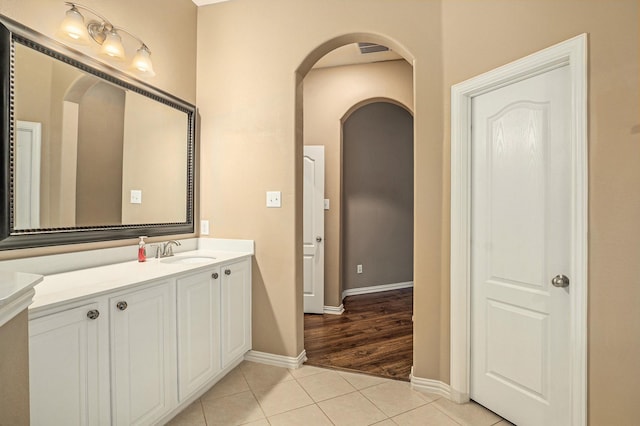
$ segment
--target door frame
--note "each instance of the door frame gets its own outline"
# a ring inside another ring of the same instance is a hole
[[[469,402],[471,349],[470,334],[470,302],[471,280],[470,266],[471,204],[471,102],[474,97],[566,65],[570,70],[571,98],[570,125],[572,197],[571,204],[571,240],[572,248],[570,276],[572,281],[570,296],[570,363],[571,413],[572,425],[586,425],[587,419],[587,344],[588,192],[587,101],[587,34],[582,34],[573,38],[453,86],[451,92],[451,261],[450,269],[451,289],[450,321],[451,333],[450,387],[451,399],[458,403]]]

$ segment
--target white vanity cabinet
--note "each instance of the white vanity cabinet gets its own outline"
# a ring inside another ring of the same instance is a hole
[[[30,416],[32,425],[110,425],[110,408],[108,402],[109,378],[108,336],[108,319],[106,303],[92,302],[33,319],[29,321]]]
[[[173,280],[168,280],[114,295],[109,298],[110,314],[111,360],[111,385],[113,420],[115,424],[122,425],[150,424],[164,416],[174,408],[177,400],[176,378],[176,335],[175,284]]]
[[[237,262],[221,265],[221,321],[222,331],[221,335],[222,343],[222,368],[227,367],[251,348],[251,270],[250,259],[244,259]]]
[[[220,348],[220,268],[216,267],[208,270],[183,277],[177,279],[178,360],[178,380],[179,402],[183,401],[191,396],[203,386],[213,379],[221,371]]]
[[[30,314],[30,351],[31,421],[33,425],[147,425],[164,423],[204,393],[242,360],[246,352],[251,349],[251,270],[250,255],[232,257],[213,264],[180,269],[161,263],[142,265],[132,263],[109,267],[120,276],[145,276],[140,271],[148,271],[152,277],[105,289],[108,276],[89,269],[44,279],[43,284],[51,286],[41,292],[42,301]],[[72,293],[86,281],[87,285],[79,289],[84,295],[75,299],[52,298],[56,291]],[[90,279],[97,276],[93,292]],[[165,276],[158,271],[168,271]]]

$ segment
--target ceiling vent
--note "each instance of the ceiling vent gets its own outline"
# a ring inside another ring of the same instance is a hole
[[[371,53],[388,51],[390,50],[388,47],[373,43],[358,43],[358,46],[360,50],[361,54],[367,54]]]

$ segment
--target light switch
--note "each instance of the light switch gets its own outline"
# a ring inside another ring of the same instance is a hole
[[[140,190],[131,190],[130,193],[130,203],[133,204],[141,204],[142,202],[142,191]]]
[[[324,199],[324,210],[329,210],[330,208],[330,203],[329,199]]]
[[[281,206],[281,192],[279,191],[267,191],[266,196],[266,206],[270,208],[280,208]]]

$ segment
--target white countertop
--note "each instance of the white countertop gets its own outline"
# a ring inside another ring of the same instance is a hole
[[[16,272],[0,271],[0,326],[2,326],[22,310],[26,308],[31,301],[34,286],[43,280],[43,276],[35,274]]]
[[[33,303],[29,308],[31,314],[43,310],[83,299],[99,296],[128,286],[142,284],[146,282],[163,278],[167,278],[187,272],[211,267],[218,264],[249,257],[254,253],[250,251],[239,251],[205,250],[200,249],[192,251],[178,253],[174,256],[162,259],[148,258],[146,262],[131,261],[55,274],[45,276],[35,288],[35,295]],[[181,257],[215,257],[211,261],[193,264],[175,263],[175,259]]]

